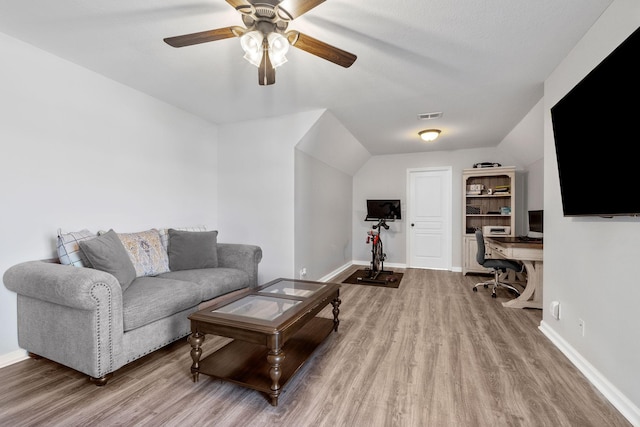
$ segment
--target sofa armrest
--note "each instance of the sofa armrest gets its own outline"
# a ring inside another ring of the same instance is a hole
[[[122,365],[118,359],[123,347],[123,312],[122,289],[116,278],[111,274],[93,269],[62,265],[43,261],[30,261],[13,266],[6,271],[3,277],[6,288],[17,293],[18,323],[18,343],[23,349],[85,373],[92,377],[101,379]]]
[[[106,286],[111,297],[115,301],[119,301],[119,308],[115,307],[115,311],[121,311],[122,303],[122,289],[116,278],[111,274],[95,269],[72,266],[43,261],[30,261],[21,263],[9,268],[3,276],[3,281],[8,289],[20,295],[78,309],[94,310],[99,304],[94,288],[96,284]]]
[[[258,265],[262,258],[262,251],[259,246],[243,244],[217,243],[218,266],[224,268],[236,268],[247,272],[250,277],[250,287],[255,288],[258,284]]]

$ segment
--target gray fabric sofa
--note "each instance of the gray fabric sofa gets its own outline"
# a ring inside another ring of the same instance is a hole
[[[181,269],[152,276],[138,276],[125,288],[113,274],[93,268],[79,267],[48,261],[28,261],[9,268],[3,278],[6,287],[17,294],[18,330],[19,345],[33,357],[41,356],[86,374],[98,385],[104,385],[117,369],[191,333],[188,315],[213,302],[219,297],[250,287],[257,287],[258,265],[262,258],[261,248],[253,245],[217,243],[217,266],[213,268]]]

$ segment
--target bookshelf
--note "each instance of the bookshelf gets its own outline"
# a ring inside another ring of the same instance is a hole
[[[486,269],[481,267],[476,261],[477,244],[475,238],[475,230],[486,226],[499,227],[510,227],[509,233],[500,235],[515,236],[515,167],[492,167],[482,168],[464,169],[462,182],[463,208],[462,218],[463,247],[462,270],[465,275],[470,272],[487,273]],[[492,255],[487,251],[487,256]]]

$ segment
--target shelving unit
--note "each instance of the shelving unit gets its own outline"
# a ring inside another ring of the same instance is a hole
[[[475,230],[486,226],[503,227],[510,227],[509,233],[499,235],[508,236],[515,236],[515,193],[516,189],[515,182],[515,167],[494,167],[490,168],[482,168],[464,169],[462,183],[463,205],[463,222],[462,226],[463,238],[463,247],[462,270],[465,275],[470,272],[487,273],[486,269],[482,268],[476,261],[477,244],[475,238]],[[489,251],[486,256],[490,256]]]

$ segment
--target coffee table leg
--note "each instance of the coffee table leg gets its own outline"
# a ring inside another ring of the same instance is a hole
[[[267,359],[270,366],[269,374],[272,381],[270,397],[271,397],[271,406],[277,406],[281,387],[279,383],[279,380],[281,376],[281,369],[280,367],[285,358],[284,352],[280,349],[273,349],[268,352]]]
[[[334,331],[337,332],[339,324],[339,317],[338,319],[339,313],[339,307],[341,303],[340,297],[336,297],[332,302],[333,307],[334,323]]]
[[[190,352],[191,357],[193,361],[191,368],[193,382],[197,382],[199,377],[199,361],[202,354],[202,350],[201,346],[205,339],[205,335],[198,332],[194,332],[189,336],[188,341],[192,348]]]

